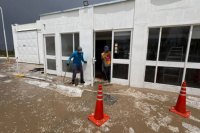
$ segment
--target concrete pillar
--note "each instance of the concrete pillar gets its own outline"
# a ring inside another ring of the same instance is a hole
[[[91,80],[92,77],[91,76],[93,72],[92,69],[92,65],[91,63],[93,55],[93,8],[84,8],[79,10],[80,21],[80,45],[82,48],[84,53],[84,57],[87,62],[88,62],[87,64],[83,64],[84,76],[85,80]]]
[[[131,73],[130,82],[130,86],[137,87],[143,87],[144,82],[145,70],[146,55],[147,51],[148,35],[148,23],[149,7],[149,0],[136,0],[135,3],[135,9],[134,22],[133,41],[132,51],[131,66]]]
[[[61,76],[62,74],[62,61],[61,58],[62,54],[61,50],[62,52],[61,47],[61,40],[60,33],[56,32],[58,33],[55,33],[55,43],[56,47],[55,45],[56,51],[56,63],[57,75]]]

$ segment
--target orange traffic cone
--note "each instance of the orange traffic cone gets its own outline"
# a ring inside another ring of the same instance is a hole
[[[171,111],[180,115],[187,118],[191,115],[191,112],[187,110],[186,109],[186,82],[185,80],[182,84],[181,90],[178,98],[176,106],[171,107],[170,110]]]
[[[103,95],[102,90],[102,86],[100,83],[97,97],[96,104],[95,113],[92,113],[92,114],[88,116],[89,121],[90,120],[98,126],[100,126],[109,119],[111,118],[103,112]]]

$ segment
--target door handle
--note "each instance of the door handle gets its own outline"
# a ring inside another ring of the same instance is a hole
[[[93,65],[96,61],[93,57],[92,60]]]

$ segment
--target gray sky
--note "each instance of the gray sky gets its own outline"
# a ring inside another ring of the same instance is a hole
[[[13,48],[13,40],[12,35],[11,24],[23,24],[35,22],[37,20],[39,20],[39,15],[45,13],[64,10],[83,6],[83,1],[85,0],[0,0],[0,6],[2,7],[4,16],[4,20],[6,32],[8,48],[10,50],[14,49]],[[2,22],[1,15],[0,18],[0,49],[5,49],[4,37],[3,36]],[[110,1],[115,1],[113,0],[88,0],[90,5],[94,4],[99,3]]]

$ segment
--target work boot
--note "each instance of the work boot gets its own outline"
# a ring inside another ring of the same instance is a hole
[[[72,84],[75,84],[74,80],[72,80]]]
[[[85,83],[85,81],[83,80],[81,80],[81,83]]]

